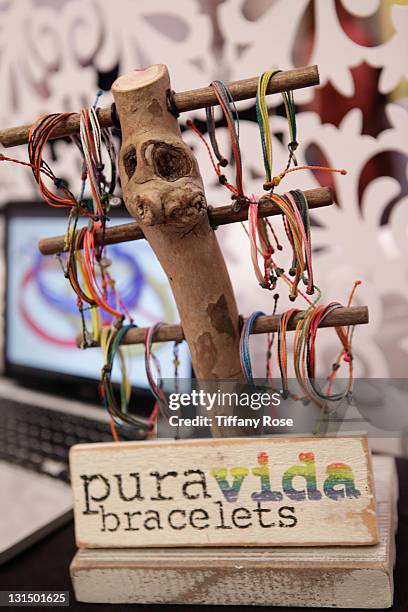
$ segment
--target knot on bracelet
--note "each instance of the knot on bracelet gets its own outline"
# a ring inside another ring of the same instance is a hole
[[[54,182],[55,187],[59,188],[57,189],[68,188],[68,185],[66,181],[62,178],[56,177],[53,182]]]
[[[279,185],[282,179],[282,177],[278,175],[274,177],[273,177],[271,181],[268,181],[263,184],[263,189],[267,191],[273,190],[274,188],[275,187]]]
[[[105,222],[110,220],[110,218],[105,214],[101,214],[99,215],[95,215],[92,217],[92,221],[96,222],[94,223],[101,221],[99,222],[105,223]]]
[[[248,199],[247,197],[243,195],[234,194],[230,197],[233,201],[232,207],[231,207],[233,212],[239,212],[243,206],[244,206],[248,203]]]
[[[298,163],[295,155],[295,151],[296,151],[298,147],[298,143],[297,141],[293,141],[288,144],[289,154],[289,165],[292,160],[293,160],[294,165],[298,167]]]

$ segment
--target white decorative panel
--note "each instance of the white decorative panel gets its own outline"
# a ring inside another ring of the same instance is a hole
[[[380,100],[380,95],[393,95],[407,72],[408,38],[408,4],[376,0],[178,0],[172,3],[165,0],[17,0],[0,0],[0,126],[4,127],[32,121],[41,113],[78,109],[93,102],[100,74],[123,72],[157,62],[168,64],[174,90],[201,87],[215,78],[231,80],[252,76],[272,67],[292,68],[299,48],[308,56],[308,63],[318,63],[323,87],[330,82],[334,94],[320,99],[336,106],[354,100]],[[407,176],[406,161],[408,129],[405,98],[376,107],[372,101],[371,120],[384,110],[384,128],[374,138],[363,130],[362,110],[347,107],[338,125],[322,121],[313,89],[294,93],[298,104],[299,162],[305,164],[307,147],[316,144],[332,166],[348,168],[348,176],[334,175],[340,205],[312,213],[318,224],[313,233],[316,275],[325,302],[335,299],[345,301],[355,278],[363,280],[355,302],[369,304],[371,325],[357,329],[355,337],[357,351],[356,374],[375,376],[401,376],[408,359],[408,219],[406,190]],[[271,312],[272,296],[258,287],[250,264],[248,242],[241,227],[231,226],[217,230],[227,260],[242,313],[260,309]],[[257,124],[248,120],[241,122],[241,145],[243,155],[246,193],[260,193],[263,176],[262,159]],[[0,163],[0,204],[15,198],[31,198],[36,194],[29,170]],[[195,149],[206,185],[210,204],[227,204],[229,194],[217,184],[204,148],[193,133],[186,131],[185,138]],[[64,141],[55,145],[57,160],[52,167],[77,187],[80,164],[76,150]],[[340,15],[346,13],[354,29],[376,29],[373,44],[357,44],[347,33]],[[305,188],[319,186],[314,175],[308,171],[295,173],[283,182],[281,188]],[[380,70],[375,91],[351,71],[363,65]],[[274,164],[277,171],[286,165],[287,149],[275,138]],[[330,356],[336,345],[333,332],[321,333],[320,348]],[[288,136],[286,120],[279,116],[271,117],[272,131]],[[394,162],[391,177],[377,169],[383,154]],[[363,192],[359,192],[369,162],[377,159],[376,168]],[[228,145],[226,130],[220,127],[219,138],[224,150]],[[272,108],[282,104],[280,95],[267,98]],[[386,33],[378,35],[386,16],[390,25]],[[11,150],[14,156],[25,158],[25,148]],[[112,101],[109,92],[100,101],[105,105]],[[250,109],[252,101],[239,104],[242,109]],[[257,340],[257,354],[264,350]]]

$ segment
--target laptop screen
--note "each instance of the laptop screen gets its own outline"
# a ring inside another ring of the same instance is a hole
[[[38,241],[42,238],[64,234],[66,230],[66,216],[55,215],[51,210],[48,216],[31,214],[29,209],[23,214],[14,213],[11,204],[7,224],[7,283],[6,300],[7,314],[6,359],[8,365],[22,366],[27,368],[98,380],[102,365],[102,351],[98,348],[83,350],[77,348],[75,339],[81,332],[81,321],[76,302],[76,297],[55,256],[42,256],[38,249]],[[167,278],[147,241],[140,240],[106,247],[105,256],[112,261],[110,272],[116,283],[122,301],[138,326],[150,326],[159,321],[174,323],[180,320]],[[144,362],[144,345],[126,346],[128,369],[132,385],[137,388],[148,388]],[[174,376],[173,356],[173,343],[158,343],[153,350],[159,359],[163,378],[170,378]],[[179,376],[187,378],[191,377],[191,367],[186,342],[179,346],[180,365]],[[110,225],[129,222],[129,217],[111,219]],[[113,381],[120,381],[120,370],[116,363],[113,373]],[[86,312],[87,327],[91,330],[90,312]],[[42,207],[42,203],[32,203],[32,209]],[[105,323],[109,322],[109,317],[102,315]]]

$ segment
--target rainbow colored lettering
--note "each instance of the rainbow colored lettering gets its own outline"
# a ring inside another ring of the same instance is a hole
[[[285,495],[292,501],[321,500],[323,495],[319,489],[317,483],[316,458],[313,452],[301,452],[298,456],[299,463],[288,468],[282,475],[282,491],[272,490],[271,483],[271,470],[269,464],[269,458],[267,452],[259,452],[257,459],[258,465],[250,469],[241,466],[213,468],[210,473],[215,479],[226,501],[234,503],[238,500],[243,484],[250,473],[254,476],[259,478],[260,490],[256,490],[251,493],[251,499],[257,502],[282,501]],[[323,492],[326,497],[334,501],[349,498],[358,498],[362,493],[356,488],[353,471],[349,465],[339,462],[326,465],[326,478],[323,484]],[[296,477],[298,486],[296,489],[293,482]],[[299,485],[299,476],[303,481],[303,486]],[[228,482],[229,477],[233,480]]]

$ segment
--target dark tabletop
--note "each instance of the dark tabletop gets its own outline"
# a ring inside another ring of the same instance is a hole
[[[75,553],[73,526],[72,522],[0,567],[0,590],[70,590],[70,610],[91,611],[115,610],[122,609],[126,606],[76,603],[71,587],[69,573],[69,565]],[[397,465],[400,489],[399,500],[399,517],[397,539],[397,558],[394,576],[395,584],[394,606],[390,610],[397,612],[408,612],[408,459],[397,459]],[[243,612],[249,609],[254,612],[266,608],[235,606],[185,606],[133,605],[137,610],[158,612],[162,610],[178,609],[182,612],[197,610],[212,612],[220,611],[227,612],[232,609]],[[297,612],[299,608],[283,608],[288,611],[292,610]],[[315,612],[326,610],[321,608],[312,608]],[[24,607],[31,610],[36,608]]]

